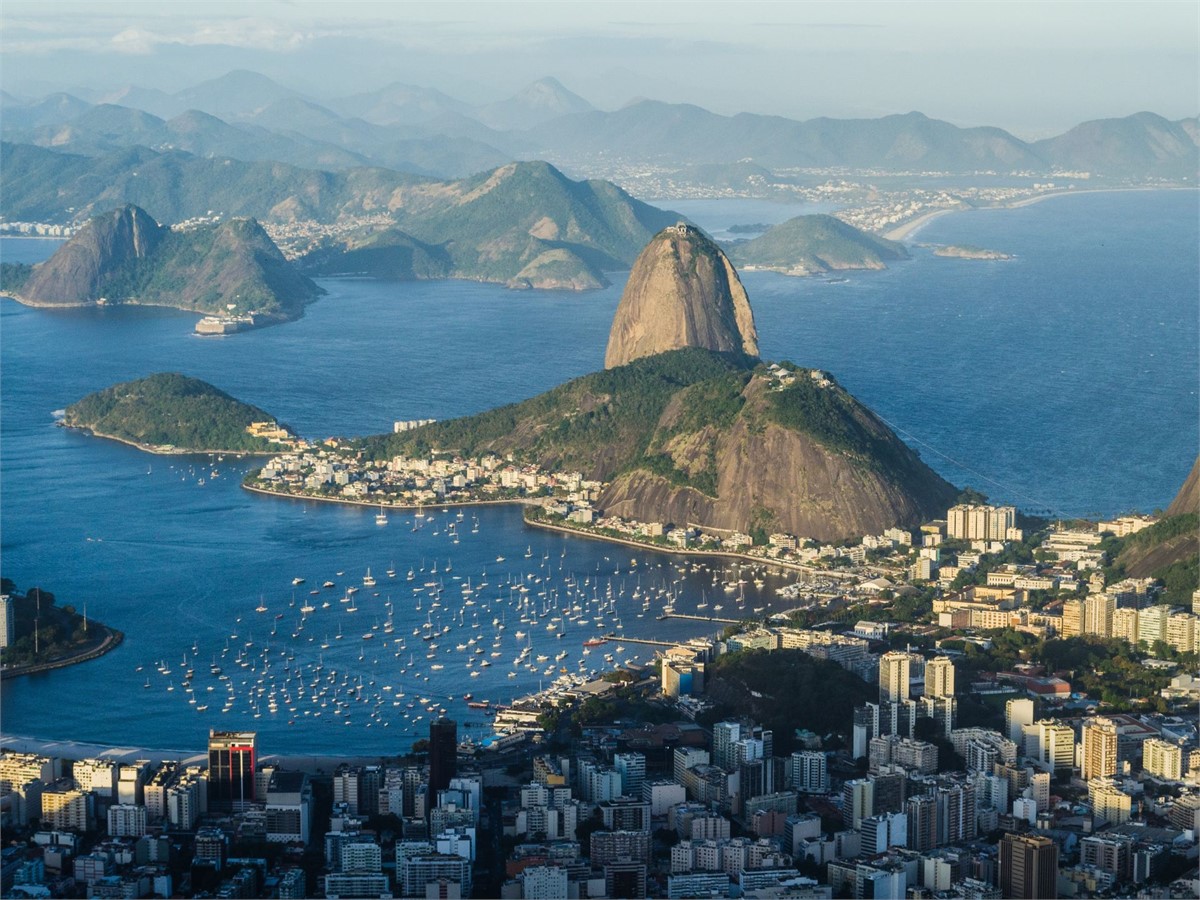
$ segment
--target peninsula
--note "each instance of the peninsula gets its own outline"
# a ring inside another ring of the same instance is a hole
[[[115,385],[87,396],[66,408],[62,425],[123,442],[153,453],[194,453],[199,452],[252,454],[271,453],[295,445],[295,437],[287,426],[281,426],[265,411],[237,400],[207,383],[178,373],[158,373],[142,379]]]
[[[20,593],[11,579],[3,578],[0,588],[7,615],[12,617],[12,643],[0,650],[0,677],[7,679],[63,667],[95,659],[120,645],[125,637],[122,632],[88,618],[71,605],[57,606],[54,594],[36,587]]]

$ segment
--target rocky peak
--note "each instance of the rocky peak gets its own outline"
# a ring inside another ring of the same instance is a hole
[[[731,263],[719,247],[695,227],[682,223],[667,227],[654,236],[635,261],[614,318],[605,358],[606,369],[620,366],[638,358],[687,347],[698,347],[720,352],[739,352],[757,358],[757,335],[747,295]]]
[[[23,293],[31,301],[49,303],[78,303],[96,300],[101,296],[108,278],[135,260],[145,259],[157,249],[168,229],[160,225],[142,209],[132,204],[93,218],[47,262],[36,268]]]

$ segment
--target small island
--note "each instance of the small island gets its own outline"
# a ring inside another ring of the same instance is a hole
[[[72,605],[58,606],[54,594],[37,587],[19,593],[13,580],[0,578],[0,591],[13,625],[13,642],[0,651],[0,677],[7,679],[75,664],[98,658],[121,644],[125,636],[120,631],[89,619]]]
[[[1003,252],[967,245],[949,245],[937,247],[934,251],[934,256],[964,259],[981,260],[1010,260],[1014,256]]]
[[[165,454],[208,453],[269,454],[295,446],[297,442],[292,431],[261,409],[239,401],[206,382],[177,373],[158,373],[139,380],[118,384],[90,395],[67,407],[61,425],[132,445],[147,452]]]
[[[772,227],[753,239],[728,246],[730,258],[741,268],[748,270],[768,270],[794,276],[817,275],[846,270],[880,270],[886,268],[886,262],[908,259],[908,254],[903,245],[865,232],[829,215],[803,215]]]

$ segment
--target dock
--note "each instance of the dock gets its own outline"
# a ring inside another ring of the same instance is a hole
[[[678,619],[706,622],[720,624],[729,624],[736,625],[741,624],[746,621],[751,621],[757,618],[752,616],[741,619],[732,619],[717,617],[708,617],[688,614],[672,613],[665,613],[656,617],[657,620]]]
[[[612,633],[605,635],[606,640],[623,643],[630,643],[668,648],[676,646],[679,642],[659,641],[658,640],[633,638]]]

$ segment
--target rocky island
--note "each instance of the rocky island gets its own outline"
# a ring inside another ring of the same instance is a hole
[[[979,260],[1008,260],[1013,258],[1011,254],[968,245],[949,245],[937,247],[934,251],[934,256],[964,259]]]
[[[769,229],[755,239],[730,245],[728,249],[734,262],[746,269],[765,269],[789,275],[801,276],[860,269],[877,270],[886,268],[886,262],[908,259],[909,254],[902,244],[872,235],[829,215],[805,215],[796,217]]]
[[[66,408],[62,425],[126,443],[150,453],[271,453],[293,444],[294,434],[261,409],[241,402],[203,381],[175,373],[159,373],[139,380],[115,385],[87,396]]]
[[[126,303],[165,306],[222,317],[247,328],[292,320],[303,314],[303,308],[323,291],[291,265],[254,219],[234,219],[180,231],[161,225],[138,206],[128,205],[93,218],[48,260],[36,266],[6,268],[0,291],[27,305],[49,307],[102,306]]]

